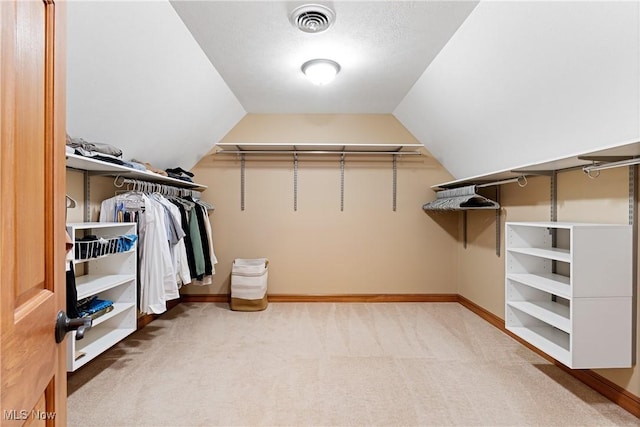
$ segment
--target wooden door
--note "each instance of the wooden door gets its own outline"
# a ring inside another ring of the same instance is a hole
[[[0,96],[1,103],[0,126],[0,234],[0,365],[1,425],[66,425],[66,388],[65,343],[55,344],[54,325],[57,312],[65,306],[64,227],[64,205],[65,168],[64,164],[65,104],[63,40],[56,37],[64,34],[61,7],[50,0],[4,1],[0,2]]]

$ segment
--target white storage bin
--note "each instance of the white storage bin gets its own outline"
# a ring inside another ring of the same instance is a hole
[[[230,306],[232,310],[241,311],[257,311],[264,310],[267,306],[267,290],[268,268],[268,260],[265,258],[257,259],[235,259],[233,264],[231,282],[231,299]]]

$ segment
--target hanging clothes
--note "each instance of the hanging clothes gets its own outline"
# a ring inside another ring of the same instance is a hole
[[[213,251],[213,237],[206,204],[193,199],[173,196],[166,196],[156,192],[150,194],[136,191],[130,191],[102,201],[99,221],[104,222],[115,222],[134,221],[138,223],[139,243],[139,308],[142,313],[159,314],[166,311],[166,301],[179,298],[179,287],[190,284],[207,285],[212,283],[212,277],[217,260]]]
[[[139,310],[146,314],[160,314],[166,311],[166,301],[179,298],[179,295],[168,242],[165,209],[161,204],[144,193],[136,192],[129,192],[104,200],[101,204],[101,210],[99,220],[103,222],[123,222],[128,216],[137,218],[139,240],[138,251],[139,267],[138,271],[139,283]]]
[[[195,258],[195,276],[198,280],[202,280],[205,272],[205,259],[203,249],[199,223],[198,220],[195,207],[190,210],[189,223],[189,230]]]
[[[212,283],[212,277],[215,272],[215,265],[218,262],[213,249],[213,237],[209,218],[207,210],[209,208],[204,206],[198,201],[196,201],[196,218],[197,216],[200,232],[200,236],[203,247],[203,255],[205,259],[205,274],[195,282],[194,280],[194,285],[204,286]]]
[[[212,275],[215,274],[215,266],[218,262],[217,258],[214,251],[213,239],[213,235],[210,220],[208,213],[207,207],[202,206],[204,216],[206,217],[204,222],[209,244],[211,262],[212,266]]]
[[[175,279],[177,284],[178,288],[191,283],[191,277],[189,269],[184,238],[186,234],[183,229],[181,223],[181,216],[178,207],[172,203],[167,198],[155,193],[156,200],[161,204],[169,214],[168,219],[171,224],[167,226],[169,242],[173,268],[176,275]]]
[[[140,311],[149,314],[160,314],[166,311],[166,301],[179,298],[178,290],[170,252],[164,219],[164,208],[156,201],[143,194],[143,198],[145,207],[144,212],[141,216],[139,233],[141,237],[141,242],[139,254],[140,268],[139,274],[140,280]]]
[[[181,223],[182,228],[185,233],[184,239],[184,243],[187,261],[187,267],[189,271],[189,274],[192,279],[195,279],[197,275],[196,271],[195,262],[195,257],[193,247],[189,230],[190,230],[186,205],[186,201],[184,200],[179,201],[174,198],[170,200],[178,209],[180,213]]]

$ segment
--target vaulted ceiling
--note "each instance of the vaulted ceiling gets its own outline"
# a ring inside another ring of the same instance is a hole
[[[317,33],[302,32],[291,23],[289,17],[293,10],[307,3],[287,1],[184,1],[172,1],[173,6],[204,52],[246,110],[251,113],[391,113],[479,2],[475,1],[344,1],[321,2],[335,12],[335,23],[325,31]],[[329,85],[318,87],[310,83],[301,72],[303,62],[316,58],[328,58],[340,63],[341,69],[336,79]]]
[[[160,167],[194,167],[247,113],[344,114],[380,113],[393,115],[455,177],[471,176],[640,141],[640,1],[397,1],[311,0],[335,10],[335,24],[322,33],[307,34],[292,26],[288,14],[306,1],[158,1],[68,1],[67,70],[67,130],[71,136],[121,146],[126,157],[147,161]],[[320,87],[310,84],[299,69],[303,61],[322,56],[340,62],[342,69],[332,84]]]

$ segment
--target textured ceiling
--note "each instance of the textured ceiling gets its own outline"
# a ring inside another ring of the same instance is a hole
[[[368,1],[299,2],[273,1],[173,1],[172,5],[203,50],[248,113],[391,113],[478,3],[463,1]],[[289,12],[298,6],[307,3],[319,3],[333,8],[337,14],[335,24],[324,33],[308,34],[294,28],[289,21]],[[340,63],[342,70],[330,85],[320,87],[312,85],[300,71],[300,65],[311,58],[330,58]]]

